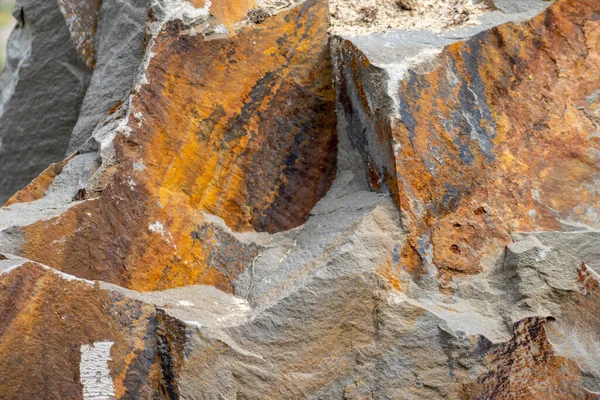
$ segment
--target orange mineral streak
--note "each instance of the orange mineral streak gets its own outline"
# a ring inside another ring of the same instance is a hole
[[[598,79],[600,52],[600,2],[560,0],[539,16],[520,25],[505,24],[467,41],[454,44],[444,50],[435,69],[401,82],[400,90],[402,122],[393,127],[394,140],[400,144],[395,160],[400,208],[406,211],[410,246],[424,253],[423,241],[431,241],[433,260],[444,279],[457,275],[478,273],[510,242],[509,232],[517,230],[560,230],[559,220],[571,220],[599,227],[598,211],[600,207],[600,142],[597,137],[599,126],[592,116],[600,107],[600,102],[589,98],[600,86]],[[403,259],[408,266],[415,261]]]
[[[152,49],[154,55],[145,73],[149,83],[132,95],[128,135],[117,135],[114,144],[117,162],[105,179],[108,183],[99,197],[80,203],[53,220],[40,222],[24,228],[25,243],[21,250],[24,256],[77,276],[111,282],[140,291],[157,290],[192,284],[208,284],[230,292],[234,289],[232,280],[249,266],[260,250],[257,246],[243,244],[226,230],[280,232],[303,224],[315,204],[328,190],[335,176],[337,144],[334,97],[331,81],[331,67],[327,45],[328,9],[325,1],[310,1],[270,18],[259,25],[241,29],[232,39],[182,35],[184,28],[179,21],[168,23],[156,39]],[[216,214],[228,225],[206,221],[205,213]]]
[[[297,8],[290,14],[284,13],[240,33],[233,41],[228,39],[205,41],[200,37],[177,36],[177,26],[168,26],[162,41],[154,48],[158,55],[147,71],[154,79],[134,101],[134,107],[152,118],[144,119],[140,130],[149,130],[155,134],[138,138],[144,141],[141,150],[136,156],[145,161],[161,202],[167,201],[172,192],[184,193],[190,206],[221,216],[229,226],[236,230],[277,231],[294,227],[303,222],[312,206],[328,189],[333,173],[335,141],[333,110],[333,93],[330,86],[329,61],[326,55],[326,38],[322,21],[326,16],[303,19]],[[190,52],[196,56],[174,56]],[[298,27],[292,21],[301,21]]]
[[[8,206],[15,203],[25,203],[34,201],[42,198],[54,180],[61,172],[64,167],[73,157],[70,157],[60,162],[52,164],[37,177],[27,186],[23,189],[15,193],[3,206]]]
[[[9,399],[23,398],[32,399],[50,398],[81,399],[83,388],[79,378],[81,345],[89,345],[101,341],[112,341],[110,368],[119,399],[125,390],[125,386],[134,387],[131,382],[127,383],[127,372],[131,368],[143,384],[137,386],[137,393],[128,393],[139,398],[149,398],[158,391],[157,369],[152,367],[153,359],[141,360],[142,350],[155,346],[155,339],[151,334],[154,307],[138,303],[98,289],[77,281],[68,281],[34,263],[28,263],[0,277],[0,350],[0,379],[11,384],[2,385],[2,397]],[[140,372],[148,375],[139,377]]]
[[[536,317],[527,318],[515,324],[513,338],[507,342],[498,345],[488,354],[485,364],[486,371],[473,382],[461,384],[458,391],[462,399],[502,398],[519,400],[556,398],[557,399],[596,399],[597,395],[585,390],[585,381],[581,366],[585,365],[579,357],[594,353],[600,334],[600,292],[597,281],[585,264],[581,264],[578,269],[579,280],[573,286],[573,291],[565,295],[561,302],[562,306],[557,319]],[[576,340],[578,350],[573,354],[560,354],[561,347],[572,349],[568,346],[561,346],[562,341]]]
[[[102,3],[102,0],[57,0],[65,19],[66,24],[79,55],[90,69],[94,68],[96,61],[95,38],[98,20]]]
[[[214,16],[229,29],[231,29],[235,23],[242,21],[250,10],[256,7],[256,2],[253,0],[211,0],[211,3],[209,11]],[[190,2],[197,8],[201,8],[205,7],[206,1],[204,0],[191,0]]]

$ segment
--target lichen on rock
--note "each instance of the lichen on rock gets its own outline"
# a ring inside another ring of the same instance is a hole
[[[306,399],[448,399],[590,399],[600,394],[600,225],[598,137],[600,122],[600,88],[596,72],[600,54],[600,5],[596,0],[516,1],[407,0],[366,2],[253,0],[59,1],[24,0],[16,10],[22,21],[12,37],[12,59],[1,83],[0,121],[8,121],[0,137],[0,202],[0,277],[0,397],[30,399]],[[56,87],[68,74],[56,72],[61,65],[80,79],[76,85]],[[33,112],[44,112],[46,124],[24,118]],[[61,51],[48,56],[41,47],[47,41]]]

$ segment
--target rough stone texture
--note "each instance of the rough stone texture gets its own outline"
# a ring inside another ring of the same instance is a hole
[[[132,89],[135,74],[138,69],[143,54],[145,27],[150,0],[134,0],[130,1],[114,0],[103,0],[99,10],[95,48],[96,54],[94,72],[82,103],[78,120],[72,132],[68,147],[65,151],[67,156],[79,149],[91,136],[97,125],[110,114],[129,93]]]
[[[387,183],[399,207],[404,211],[411,235],[402,254],[403,262],[420,271],[436,269],[447,279],[457,275],[477,273],[492,262],[510,240],[509,232],[517,230],[557,230],[562,219],[598,227],[598,186],[599,168],[597,134],[598,128],[592,117],[598,105],[593,94],[599,89],[596,77],[585,72],[596,68],[600,54],[598,44],[598,2],[559,1],[538,17],[520,24],[505,24],[481,33],[466,41],[448,45],[437,56],[434,49],[418,50],[402,64],[376,66],[350,41],[339,40],[338,49],[342,72],[340,78],[341,93],[338,99],[342,114],[354,131],[352,135],[368,163],[373,187],[377,190],[383,181]],[[361,79],[372,76],[366,85]]]
[[[57,356],[71,374],[58,373],[58,377],[76,376],[79,365],[79,344],[106,340],[115,342],[110,370],[118,398],[159,389],[163,398],[332,398],[342,396],[353,399],[368,396],[379,398],[592,398],[600,387],[598,347],[598,276],[560,246],[550,248],[531,236],[509,246],[501,267],[483,276],[470,277],[455,282],[460,296],[429,293],[405,280],[401,292],[384,279],[385,259],[393,250],[394,242],[384,224],[396,213],[392,206],[377,206],[359,220],[352,236],[341,240],[339,254],[312,273],[305,274],[303,283],[292,288],[272,287],[278,296],[266,306],[256,306],[208,286],[173,289],[164,292],[138,293],[109,284],[84,281],[16,258],[1,261],[3,292],[11,294],[2,300],[9,323],[0,336],[0,346],[9,346],[11,334],[27,328],[40,314],[46,317],[33,329],[50,329],[56,341],[44,341],[50,353],[61,348]],[[383,269],[359,268],[361,257],[371,257],[374,263],[382,262]],[[17,376],[29,376],[44,363],[21,365]],[[9,350],[2,352],[1,363],[11,362],[15,354]],[[69,353],[62,351],[69,342],[78,344]],[[62,389],[64,385],[53,380],[54,390]],[[131,337],[141,338],[133,347]],[[6,377],[13,383],[19,380],[11,375]],[[137,380],[127,380],[135,371]],[[41,378],[40,389],[48,383]],[[558,240],[563,233],[552,234]]]
[[[28,258],[87,279],[100,279],[140,290],[163,288],[199,283],[211,283],[224,290],[232,291],[231,281],[256,257],[257,246],[246,243],[228,233],[230,229],[274,232],[293,228],[303,223],[314,205],[328,190],[335,176],[336,154],[335,108],[326,30],[327,8],[325,3],[311,1],[269,18],[261,24],[244,26],[231,37],[217,31],[221,21],[200,12],[195,22],[184,23],[181,19],[169,19],[157,28],[148,46],[144,69],[136,90],[97,131],[92,149],[100,147],[101,166],[90,165],[85,169],[93,178],[78,181],[64,191],[73,200],[93,199],[72,206],[54,219],[23,223],[23,217],[17,224],[24,243],[18,253]],[[208,222],[203,212],[217,215],[223,221]],[[53,243],[50,258],[47,245]],[[17,203],[8,208],[19,209]]]
[[[112,342],[110,368],[111,376],[96,379],[111,379],[115,389],[114,393],[117,398],[155,398],[169,392],[170,381],[169,370],[164,360],[182,356],[174,341],[181,338],[179,322],[172,321],[152,305],[134,300],[113,291],[105,291],[90,282],[84,282],[33,263],[20,261],[22,265],[0,275],[0,313],[3,323],[0,329],[0,376],[7,385],[2,387],[2,397],[7,398],[81,399],[83,390],[80,375],[82,363],[80,345],[93,345],[99,342]],[[161,345],[159,338],[167,336],[172,340],[168,346]],[[0,261],[0,274],[4,265],[11,261]],[[19,347],[18,354],[13,351]]]
[[[96,33],[102,0],[56,0],[64,17],[73,41],[80,57],[90,69],[94,68],[96,61],[96,54],[94,41]]]
[[[14,14],[18,24],[9,39],[5,69],[0,78],[0,167],[0,204],[4,202],[18,190],[24,187],[50,164],[63,158],[69,142],[72,129],[76,122],[83,97],[89,82],[90,71],[78,54],[76,47],[57,2],[42,0],[20,0],[16,2]]]
[[[327,2],[160,0],[147,4],[103,1],[95,38],[97,62],[70,146],[77,151],[51,165],[0,210],[0,398],[230,399],[591,399],[600,397],[600,238],[597,197],[598,82],[594,67],[598,64],[600,5],[592,1],[495,1],[496,10],[481,15],[480,24],[441,33],[399,31],[356,37],[328,37]]]

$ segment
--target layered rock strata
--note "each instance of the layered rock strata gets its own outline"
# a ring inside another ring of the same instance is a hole
[[[503,2],[480,5],[464,26],[444,32],[399,30],[357,36],[336,18],[334,34],[328,34],[330,10],[326,1],[283,2],[158,0],[151,3],[104,0],[100,3],[59,1],[56,7],[72,55],[88,75],[61,152],[39,163],[49,167],[22,190],[3,185],[8,202],[0,211],[0,391],[5,398],[362,399],[462,398],[466,399],[597,398],[600,392],[599,307],[598,134],[600,130],[600,88],[596,73],[600,52],[600,4],[591,0]],[[4,86],[2,98],[29,99],[37,89]],[[0,169],[27,159],[28,146],[0,160]],[[57,140],[60,134],[39,128],[29,133]]]

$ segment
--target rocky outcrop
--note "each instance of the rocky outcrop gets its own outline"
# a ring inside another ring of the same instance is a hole
[[[510,232],[517,230],[560,230],[562,220],[598,227],[598,144],[595,136],[599,128],[593,117],[598,105],[595,94],[598,89],[596,78],[583,72],[595,68],[597,60],[597,8],[593,2],[583,2],[579,7],[570,2],[558,2],[543,14],[520,24],[504,24],[480,33],[469,40],[449,44],[453,38],[420,34],[408,35],[414,47],[408,48],[405,35],[388,38],[386,43],[398,41],[396,52],[404,52],[404,60],[390,60],[377,37],[360,38],[356,41],[338,40],[335,45],[340,73],[339,111],[350,128],[351,136],[368,164],[372,187],[378,191],[383,182],[389,187],[399,208],[404,210],[411,237],[402,253],[403,261],[419,274],[433,268],[449,280],[452,276],[477,273],[494,261],[510,240]],[[373,53],[374,64],[369,60],[368,53]]]
[[[74,54],[91,78],[59,157],[45,161],[46,170],[10,198],[0,212],[0,392],[8,398],[327,399],[389,399],[460,398],[467,399],[596,398],[600,392],[599,319],[600,228],[597,220],[598,80],[594,73],[600,52],[597,29],[600,6],[591,0],[524,1],[458,2],[435,21],[428,3],[350,11],[359,15],[401,13],[388,22],[429,31],[390,30],[365,18],[344,22],[345,8],[322,0],[300,2],[235,0],[189,1],[185,0],[74,2],[60,1],[58,9]],[[29,148],[15,149],[15,160],[22,160]],[[31,94],[21,89],[10,93],[16,99]]]
[[[87,279],[99,279],[139,290],[161,289],[188,284],[208,283],[231,292],[231,282],[257,254],[257,246],[243,242],[228,233],[229,228],[239,231],[275,232],[296,227],[305,221],[312,207],[328,190],[335,176],[336,154],[335,108],[326,30],[327,6],[321,2],[309,2],[256,25],[251,24],[228,36],[227,29],[216,17],[208,14],[208,8],[184,10],[181,19],[174,19],[167,5],[152,27],[144,68],[135,84],[136,88],[98,129],[93,139],[64,167],[88,176],[77,178],[68,189],[71,200],[91,199],[78,204],[69,201],[69,209],[53,218],[20,225],[18,230],[23,239],[18,254]],[[47,244],[50,237],[60,245],[48,260]],[[94,164],[92,151],[99,148],[99,165]],[[222,218],[222,222],[211,222],[206,213]],[[77,163],[86,165],[80,172]],[[26,188],[18,197],[32,190]]]
[[[9,40],[5,69],[1,76],[0,84],[2,91],[0,98],[0,183],[0,203],[4,203],[14,192],[25,186],[50,164],[59,161],[64,157],[70,138],[71,132],[77,120],[81,103],[90,79],[90,70],[79,55],[58,3],[53,1],[43,2],[31,0],[18,0],[15,6],[14,15],[18,23]]]

